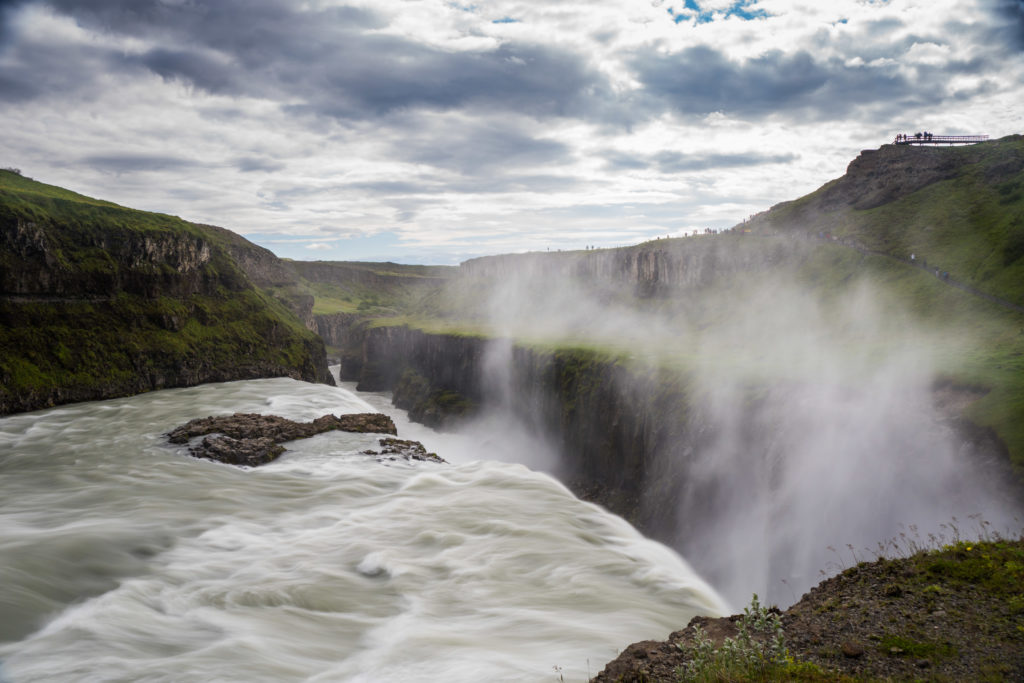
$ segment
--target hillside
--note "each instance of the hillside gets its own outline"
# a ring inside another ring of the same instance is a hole
[[[229,252],[240,238],[220,229],[192,224],[175,217],[129,209],[25,178],[8,170],[0,173],[0,415],[70,402],[122,396],[158,388],[237,379],[285,375],[310,381],[333,383],[327,368],[322,341],[305,327],[288,308],[256,287]]]
[[[713,619],[696,617],[687,628],[670,634],[665,642],[647,641],[631,644],[593,680],[598,683],[650,683],[707,680],[817,681],[910,680],[1005,681],[1022,680],[1024,669],[1024,540],[994,540],[980,543],[959,542],[934,550],[917,552],[909,556],[859,563],[822,582],[781,615],[779,631],[766,628],[769,639],[781,634],[785,644],[773,664],[755,656],[751,663],[738,656],[715,658],[702,655],[706,665],[697,664],[696,627],[700,627],[718,649],[726,638],[738,639],[738,627],[745,615]],[[757,654],[766,649],[757,644],[746,651]]]
[[[877,150],[867,150],[851,162],[845,175],[802,198],[774,206],[742,226],[752,231],[827,236],[857,247],[907,261],[913,254],[915,265],[932,269],[983,292],[1019,306],[1024,305],[1024,136],[1016,135],[981,144],[947,148],[886,145]]]
[[[994,428],[1006,444],[1020,473],[1024,467],[1024,176],[1024,136],[1018,135],[967,147],[935,148],[888,145],[864,152],[850,163],[846,174],[804,197],[779,204],[739,227],[762,239],[797,238],[812,244],[833,244],[841,251],[875,261],[889,292],[938,334],[958,341],[957,348],[940,348],[944,341],[932,339],[943,361],[944,376],[952,382],[977,388],[980,399],[965,408],[965,416],[980,425]],[[829,277],[820,271],[815,276],[826,287]]]

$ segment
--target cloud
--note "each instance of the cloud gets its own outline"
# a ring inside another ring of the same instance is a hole
[[[992,32],[997,40],[1005,44],[1013,51],[1024,51],[1024,0],[995,0],[993,8],[994,14],[1001,25]]]
[[[331,250],[335,247],[331,244],[322,242],[316,243],[310,243],[304,247],[309,250],[313,250],[324,251]]]
[[[848,66],[835,60],[823,61],[816,59],[806,50],[788,54],[776,49],[758,57],[739,61],[730,60],[719,50],[706,46],[695,46],[667,55],[644,53],[631,61],[637,76],[651,96],[662,99],[673,111],[689,115],[705,115],[716,112],[755,117],[769,116],[780,112],[814,118],[834,118],[849,115],[852,110],[882,102],[887,107],[897,106],[908,94],[919,92],[893,67]],[[941,85],[932,99],[939,99],[942,91]]]
[[[771,164],[789,163],[798,159],[798,155],[791,153],[770,154],[756,153],[706,153],[688,154],[676,151],[664,151],[648,156],[632,155],[614,151],[606,155],[607,164],[610,169],[618,171],[656,169],[659,173],[668,174],[718,169],[757,166]]]
[[[80,163],[97,170],[118,174],[125,173],[135,173],[153,171],[180,170],[198,167],[203,165],[196,161],[179,157],[145,154],[114,154],[104,155],[83,156]]]
[[[91,29],[153,43],[149,50],[124,56],[122,66],[110,61],[110,70],[141,66],[164,79],[176,80],[207,92],[264,97],[289,102],[291,109],[346,120],[359,120],[415,109],[445,111],[465,107],[517,112],[536,117],[587,116],[594,97],[607,96],[608,87],[600,73],[589,67],[587,57],[557,46],[509,40],[486,48],[451,50],[379,31],[387,22],[381,15],[357,7],[301,9],[290,3],[261,0],[257,2],[173,3],[145,0],[131,2],[50,0],[49,6]]]
[[[241,157],[234,160],[233,165],[240,171],[244,173],[259,172],[275,172],[283,170],[288,166],[284,163],[270,158],[250,156],[252,157]]]
[[[197,52],[156,48],[138,57],[139,63],[163,78],[170,80],[177,79],[211,92],[229,92],[238,90],[234,75],[228,65]]]
[[[393,156],[417,164],[424,164],[456,172],[462,175],[473,175],[481,173],[502,173],[512,169],[526,167],[550,167],[571,161],[572,149],[561,141],[536,137],[508,117],[470,120],[420,120],[418,130],[408,132],[398,131],[391,150]]]

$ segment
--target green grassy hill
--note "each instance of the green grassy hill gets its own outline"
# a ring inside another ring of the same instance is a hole
[[[964,415],[978,425],[993,428],[1006,445],[1019,473],[1024,473],[1024,136],[1017,135],[966,147],[929,148],[890,145],[863,153],[850,164],[846,174],[804,197],[777,205],[740,226],[754,236],[801,237],[820,254],[806,270],[810,282],[823,291],[836,287],[852,271],[866,268],[893,300],[907,309],[932,332],[925,344],[941,358],[941,373],[948,381],[977,389],[978,400],[965,407]]]
[[[165,215],[129,209],[25,178],[11,171],[0,172],[0,414],[34,409],[67,402],[127,395],[150,389],[243,378],[286,375],[313,381],[330,381],[322,343],[281,303],[257,289],[228,252],[229,240],[222,232]]]

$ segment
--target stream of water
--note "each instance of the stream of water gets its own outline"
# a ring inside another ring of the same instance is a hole
[[[334,432],[287,444],[288,452],[269,466],[243,469],[188,457],[187,448],[168,445],[164,433],[194,417],[237,412],[271,413],[302,421],[325,414],[379,410],[349,389],[272,378],[161,391],[123,399],[77,404],[0,419],[0,681],[531,681],[586,680],[632,641],[664,637],[697,614],[725,614],[724,602],[674,551],[643,537],[620,518],[576,498],[556,480],[521,465],[504,463],[464,442],[448,451],[400,418],[399,437],[424,440],[451,463],[381,461],[360,452],[377,446],[377,436]]]

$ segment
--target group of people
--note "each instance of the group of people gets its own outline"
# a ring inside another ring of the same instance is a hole
[[[911,136],[904,134],[897,134],[895,142],[898,143],[906,143],[910,141],[911,137],[915,140],[919,141],[924,140],[932,140],[933,134],[929,132],[918,132]]]

